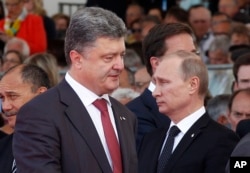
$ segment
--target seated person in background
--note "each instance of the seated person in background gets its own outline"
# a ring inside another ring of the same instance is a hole
[[[206,107],[208,114],[212,119],[220,124],[230,128],[230,125],[228,119],[228,112],[229,114],[228,105],[230,99],[230,95],[228,94],[224,94],[222,95],[218,95],[208,100]]]
[[[2,106],[3,114],[6,118],[10,126],[14,129],[16,122],[16,115],[20,108],[26,103],[36,96],[46,91],[49,87],[49,80],[47,74],[40,68],[36,66],[32,65],[22,65],[24,64],[13,67],[6,72],[2,76],[0,83],[0,97],[2,101]],[[0,168],[1,172],[7,173],[8,172],[12,172],[12,170],[16,169],[15,164],[14,158],[12,152],[12,142],[13,134],[5,137],[0,140]]]
[[[122,70],[122,71],[119,77],[119,87],[124,88],[129,88],[133,89],[134,85],[134,75],[132,71],[126,67]]]
[[[131,72],[135,73],[138,69],[139,68],[143,66],[142,63],[141,57],[136,53],[136,51],[130,48],[127,48],[126,51],[126,53],[124,57],[124,66],[130,70]]]
[[[177,22],[182,23],[189,24],[188,17],[188,12],[185,10],[177,6],[174,6],[170,8],[167,12],[164,18],[163,23],[167,24],[168,23],[179,23]]]
[[[20,38],[14,37],[13,37],[9,39],[6,43],[4,47],[4,53],[5,53],[10,50],[14,50],[19,52],[24,58],[25,60],[30,54],[30,48],[27,42],[24,40]]]
[[[134,86],[135,84],[134,88],[136,92],[142,93],[148,86],[151,80],[151,77],[147,71],[146,67],[145,66],[141,68],[140,68],[135,72],[134,77]]]
[[[245,23],[250,23],[250,17],[246,14],[240,12],[240,0],[219,0],[218,5],[218,11],[226,14],[234,21]]]
[[[209,48],[210,45],[214,38],[214,36],[212,32],[211,31],[211,13],[205,6],[201,5],[194,5],[190,7],[188,11],[189,21],[190,25],[194,31],[196,37],[197,43],[200,53],[201,56],[204,62],[207,63],[208,59],[206,53]]]
[[[21,38],[25,40],[28,44],[30,48],[30,54],[32,54],[46,51],[47,46],[46,33],[44,27],[43,21],[41,17],[36,15],[30,14],[28,14],[26,10],[24,8],[24,0],[5,0],[4,4],[8,12],[8,13],[4,19],[0,20],[0,38],[3,42],[7,42],[10,38],[15,37]]]
[[[220,69],[210,70],[208,71],[209,79],[209,90],[212,96],[215,96],[221,94],[230,94],[231,92],[231,87],[233,80],[233,76],[231,68],[229,69]],[[232,63],[230,61],[229,47],[230,41],[228,36],[226,35],[216,35],[213,40],[208,51],[209,63],[209,64],[214,65],[219,65]]]
[[[38,53],[31,56],[27,59],[26,59],[25,63],[30,64],[36,65],[44,70],[47,74],[49,78],[50,82],[50,86],[52,87],[58,84],[59,80],[59,73],[57,64],[56,59],[52,54],[46,53]]]
[[[234,83],[233,90],[235,91],[239,89],[250,88],[250,56],[250,52],[249,52],[237,58],[233,66]]]
[[[152,16],[156,16],[159,20],[161,23],[163,19],[163,13],[164,13],[160,8],[152,6],[149,10],[148,9],[147,15]]]
[[[8,70],[10,68],[16,65],[21,64],[23,63],[24,57],[18,52],[14,50],[10,50],[8,51],[3,55],[3,59],[2,70],[4,72]]]
[[[64,51],[61,50],[64,50],[64,40],[62,40],[56,39],[58,40],[53,40],[49,42],[48,47],[47,53],[53,54],[55,58],[56,58],[58,67],[61,72],[64,72],[63,74],[65,74],[67,69],[68,69],[68,67],[65,56]],[[61,76],[62,73],[60,73]]]
[[[216,35],[224,34],[229,36],[231,32],[232,25],[232,21],[231,21],[230,17],[227,16],[227,15],[223,13],[218,12],[212,15],[211,27],[212,31],[212,32],[215,36]]]
[[[124,105],[128,103],[130,101],[139,96],[139,93],[130,88],[122,88],[120,87],[118,88],[114,91],[111,93],[111,96],[118,100],[120,102]]]
[[[131,23],[134,21],[139,19],[140,21],[144,16],[144,10],[142,6],[136,3],[132,3],[128,5],[126,11],[125,21],[126,25],[129,30],[131,29]]]
[[[250,42],[249,31],[245,24],[239,23],[237,22],[236,24],[236,22],[232,24],[232,30],[230,36],[230,44],[231,46],[236,45],[250,45]]]
[[[250,88],[246,88],[248,89],[241,89],[234,92],[231,97],[228,105],[229,109],[228,119],[230,124],[231,124],[231,129],[236,132],[236,128],[238,124],[241,120],[248,119],[250,118]]]
[[[135,43],[140,42],[142,41],[142,37],[141,32],[142,32],[141,23],[141,19],[138,19],[134,21],[131,24],[131,28],[130,30],[131,32],[126,39],[127,44],[131,44]]]
[[[153,16],[147,15],[149,16],[145,16],[142,20],[141,22],[142,28],[142,33],[141,31],[142,40],[146,37],[150,30],[152,28],[157,25],[161,23],[159,19],[155,16]]]
[[[230,42],[230,38],[226,35],[218,35],[216,36],[215,36],[209,47],[208,52],[209,61],[208,64],[226,64],[231,63],[230,61],[229,52]]]
[[[58,13],[54,15],[53,14],[52,19],[53,19],[55,23],[56,33],[56,39],[59,39],[64,40],[67,28],[68,28],[70,20],[70,17],[67,15],[62,13]]]
[[[48,17],[46,13],[47,13],[43,6],[43,0],[24,0],[25,2],[25,8],[28,12],[29,13],[38,15],[42,17],[46,33],[46,38],[48,42],[56,38],[56,30],[54,20],[49,17]]]

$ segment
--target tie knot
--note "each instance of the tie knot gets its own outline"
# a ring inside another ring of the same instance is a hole
[[[107,111],[107,103],[105,99],[98,99],[94,101],[93,104],[93,105],[101,111]]]
[[[170,136],[174,137],[178,135],[180,131],[178,127],[177,126],[173,126],[170,128],[169,135]]]

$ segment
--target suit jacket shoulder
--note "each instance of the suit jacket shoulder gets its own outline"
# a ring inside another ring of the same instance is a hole
[[[175,149],[172,155],[164,172],[175,173],[181,173],[190,172],[201,173],[205,172],[210,173],[217,173],[224,172],[227,161],[228,160],[233,149],[239,140],[235,133],[229,129],[225,127],[220,125],[211,119],[206,114],[196,121],[186,133]],[[156,171],[156,167],[161,148],[166,135],[166,130],[162,130],[157,132],[155,132],[146,137],[142,145],[142,149],[139,154],[139,172],[143,172],[141,170],[152,170],[147,173],[152,173]],[[150,165],[150,163],[154,163],[154,165]]]
[[[112,171],[107,158],[97,131],[88,112],[77,95],[67,82],[64,79],[60,84],[53,88],[38,96],[21,108],[18,114],[13,143],[14,149],[14,155],[16,159],[19,172],[36,172],[36,170],[41,170],[41,172],[67,173],[76,172],[81,172],[112,173]],[[134,135],[135,131],[136,119],[129,110],[119,104],[115,100],[111,99],[113,109],[122,153],[124,169],[124,173],[137,172],[137,160],[136,156]],[[22,143],[27,144],[32,152],[24,153],[25,147]],[[36,164],[30,163],[31,158]],[[121,121],[120,117],[123,117]],[[44,157],[39,157],[41,155]]]

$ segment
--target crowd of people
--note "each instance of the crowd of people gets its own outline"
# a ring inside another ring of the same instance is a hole
[[[48,17],[42,0],[1,0],[0,29],[1,62],[0,99],[1,104],[0,129],[0,169],[2,173],[17,172],[23,173],[36,172],[58,172],[69,173],[73,172],[142,173],[182,173],[186,172],[203,173],[215,173],[230,172],[230,156],[250,156],[250,134],[250,80],[250,2],[242,0],[219,0],[209,4],[203,2],[192,4],[184,10],[180,1],[167,2],[169,1],[127,1],[123,14],[109,7],[107,3],[89,0],[84,8],[79,9],[71,16],[60,13]]]

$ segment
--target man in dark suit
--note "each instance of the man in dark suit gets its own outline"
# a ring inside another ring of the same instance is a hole
[[[156,82],[156,87],[153,93],[160,112],[172,119],[169,127],[170,131],[166,128],[159,129],[146,135],[143,140],[139,153],[139,172],[156,173],[154,172],[165,173],[184,173],[188,172],[197,173],[219,173],[223,172],[231,152],[239,139],[234,132],[210,119],[204,108],[204,100],[207,92],[208,84],[208,79],[206,67],[201,58],[193,53],[185,51],[178,51],[163,57],[154,74],[152,79]],[[171,132],[173,127],[177,128],[179,133],[172,134]],[[173,139],[170,146],[169,139]]]
[[[48,76],[43,70],[36,66],[32,65],[19,65],[12,68],[3,74],[3,76],[0,82],[0,97],[2,101],[2,108],[3,114],[6,118],[9,125],[14,129],[16,122],[16,115],[20,108],[27,102],[36,96],[46,91],[49,86],[49,81]],[[12,142],[13,134],[6,136],[0,140],[0,169],[2,173],[9,173],[12,171],[12,167],[14,160],[12,149]]]
[[[193,52],[197,52],[196,51],[194,40],[195,40],[193,32],[189,26],[179,23],[173,23],[169,24],[161,24],[156,26],[152,29],[150,31],[143,41],[143,53],[148,73],[152,76],[157,66],[160,62],[163,55],[168,54],[174,52],[178,50],[185,50]],[[169,118],[159,112],[155,99],[152,95],[155,86],[152,81],[146,90],[138,97],[127,104],[127,106],[131,111],[135,113],[138,119],[138,132],[136,141],[138,150],[140,145],[142,137],[147,133],[158,128],[164,127],[168,127],[170,122]]]
[[[110,172],[136,173],[138,168],[135,144],[136,118],[127,108],[108,95],[119,86],[119,76],[124,67],[123,61],[123,57],[125,53],[125,46],[124,39],[126,32],[126,28],[124,22],[112,12],[96,7],[87,7],[77,11],[72,17],[66,34],[65,43],[65,55],[70,67],[61,83],[44,94],[23,106],[19,112],[15,129],[13,148],[18,170],[27,173],[31,172],[76,173],[112,173]],[[97,107],[97,103],[102,102],[103,106],[106,110]]]

